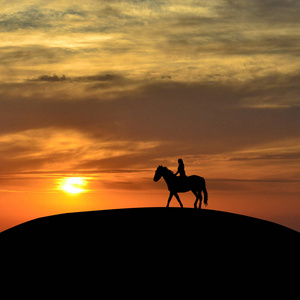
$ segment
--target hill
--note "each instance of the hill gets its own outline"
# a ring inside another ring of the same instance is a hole
[[[232,286],[242,286],[246,292],[250,290],[255,294],[264,290],[268,296],[275,283],[269,278],[276,278],[280,283],[297,272],[299,267],[300,233],[271,222],[235,214],[203,209],[202,211],[186,208],[138,208],[134,209],[124,209],[70,213],[40,218],[19,225],[0,233],[0,249],[2,261],[2,274],[11,279],[8,286],[13,282],[16,287],[20,284],[37,287],[45,286],[43,290],[59,292],[66,282],[71,283],[67,293],[72,290],[75,295],[79,286],[85,286],[85,293],[90,291],[91,281],[98,291],[116,296],[133,295],[139,298],[146,296],[157,297],[163,293],[165,297],[178,296],[178,290],[183,297],[194,296],[202,285],[209,288],[209,294],[217,287],[223,293],[224,288],[228,289]],[[266,282],[271,282],[271,286],[266,286]]]
[[[134,244],[144,242],[152,245],[159,242],[167,246],[173,244],[179,244],[184,242],[187,248],[202,242],[226,243],[237,244],[245,243],[251,245],[259,243],[261,248],[273,246],[282,246],[282,243],[293,245],[299,241],[300,233],[283,226],[270,222],[250,217],[224,212],[204,209],[200,211],[188,208],[183,209],[177,208],[136,208],[132,209],[123,209],[83,212],[69,213],[39,218],[19,225],[0,233],[0,243],[19,245],[29,244],[33,245],[37,244],[41,246],[44,243],[50,245],[57,243],[61,246],[67,246],[85,243],[87,245],[96,243],[100,241],[104,244],[110,244],[120,242],[130,242]]]

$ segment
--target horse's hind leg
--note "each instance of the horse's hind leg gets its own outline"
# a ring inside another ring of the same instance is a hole
[[[197,192],[193,191],[192,190],[193,194],[197,197],[196,198],[194,205],[194,208],[197,209],[198,196]]]
[[[201,209],[202,200],[202,196],[201,192],[202,191],[198,192],[199,199],[200,201],[199,205],[199,209]]]

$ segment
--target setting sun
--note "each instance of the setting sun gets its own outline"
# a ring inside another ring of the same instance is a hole
[[[62,186],[62,190],[68,193],[75,194],[81,193],[85,191],[85,189],[83,188],[86,184],[86,181],[82,178],[77,177],[74,177],[70,178],[66,178]]]

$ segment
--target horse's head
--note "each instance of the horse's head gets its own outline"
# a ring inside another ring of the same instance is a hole
[[[162,176],[163,167],[161,165],[159,166],[158,167],[156,171],[153,179],[155,182],[159,181]]]

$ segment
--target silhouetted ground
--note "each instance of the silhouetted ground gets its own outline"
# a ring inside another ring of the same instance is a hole
[[[201,210],[173,208],[139,208],[73,213],[64,214],[41,218],[24,223],[5,231],[0,234],[1,257],[14,275],[21,268],[27,272],[33,271],[38,280],[48,284],[47,289],[52,290],[55,280],[64,280],[75,277],[83,281],[87,278],[96,282],[102,290],[106,288],[108,292],[117,291],[122,297],[126,294],[124,290],[132,287],[132,291],[143,290],[142,299],[151,293],[159,293],[160,288],[168,291],[172,288],[172,295],[178,296],[176,291],[184,285],[184,294],[191,288],[201,287],[216,283],[226,283],[226,288],[232,284],[243,283],[251,290],[255,286],[260,289],[265,288],[268,281],[273,285],[270,274],[280,280],[292,274],[297,274],[299,266],[300,233],[274,223],[240,215],[205,209]],[[29,279],[30,284],[36,285],[36,280]],[[2,270],[2,275],[7,272]]]
[[[60,247],[75,247],[83,244],[87,247],[97,247],[101,244],[103,250],[117,246],[121,251],[129,245],[156,247],[193,249],[207,247],[206,243],[232,248],[236,246],[243,247],[258,244],[261,249],[285,245],[294,245],[299,242],[300,233],[283,226],[270,222],[241,215],[204,209],[200,211],[188,208],[183,209],[177,208],[138,208],[134,209],[122,209],[84,212],[63,214],[40,218],[21,224],[5,231],[0,234],[0,242],[3,246],[12,244],[16,247],[44,247],[56,245]]]

